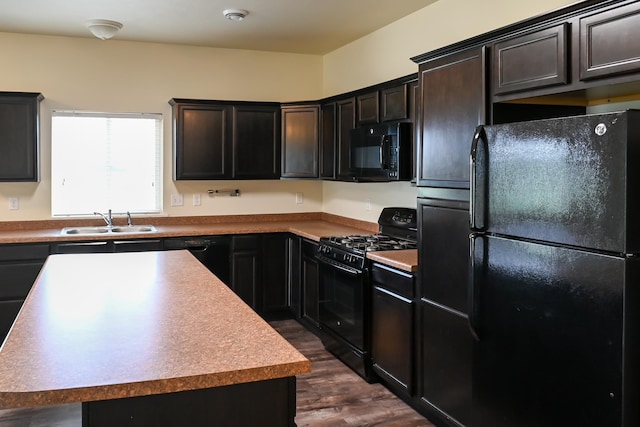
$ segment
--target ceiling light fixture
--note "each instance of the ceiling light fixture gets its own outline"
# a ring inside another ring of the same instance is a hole
[[[242,20],[247,16],[249,12],[245,10],[239,9],[227,9],[223,11],[223,15],[229,20],[238,21]]]
[[[99,19],[95,19],[87,21],[86,26],[94,36],[100,39],[104,40],[112,38],[123,26],[123,24],[119,22],[115,21]]]

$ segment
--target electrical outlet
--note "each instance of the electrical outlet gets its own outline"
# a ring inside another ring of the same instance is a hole
[[[295,203],[298,204],[302,204],[303,202],[303,193],[295,193]]]
[[[9,203],[9,210],[18,210],[19,208],[19,198],[17,197],[9,197],[8,201]]]
[[[172,194],[171,197],[171,206],[183,206],[184,203],[182,194]]]
[[[193,206],[200,206],[201,204],[201,195],[196,193],[197,194],[193,194]]]
[[[365,205],[365,209],[368,211],[371,211],[371,201],[370,199],[366,199]]]

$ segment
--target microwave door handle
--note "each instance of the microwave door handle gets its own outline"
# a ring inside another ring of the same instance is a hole
[[[388,150],[385,150],[385,145],[389,145],[390,144],[389,137],[385,136],[380,144],[380,164],[382,169],[384,170],[389,169],[389,165],[387,161],[386,160],[388,156]]]

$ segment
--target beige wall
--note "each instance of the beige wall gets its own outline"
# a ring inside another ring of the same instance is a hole
[[[574,0],[540,0],[533,2],[506,0],[441,0],[352,43],[326,55],[323,61],[323,96],[330,96],[354,90],[417,72],[418,67],[410,58],[484,33],[575,2]],[[323,201],[324,211],[337,214],[343,212],[348,215],[376,222],[381,207],[394,205],[403,206],[415,206],[416,189],[407,184],[386,185],[385,189],[378,191],[383,185],[370,183],[360,188],[348,183],[324,183],[323,188]],[[364,211],[364,200],[370,196],[374,206],[372,211]]]
[[[298,181],[172,182],[171,111],[168,101],[174,97],[210,99],[277,101],[297,99],[317,99],[321,97],[322,58],[318,56],[128,42],[115,39],[107,41],[85,38],[56,37],[0,33],[0,50],[3,54],[0,91],[41,92],[45,98],[41,105],[41,181],[37,183],[0,183],[0,221],[43,219],[50,218],[50,145],[51,111],[55,109],[121,112],[151,112],[164,114],[164,215],[210,215],[252,213],[310,212],[322,210],[322,186],[320,182]],[[243,193],[240,198],[206,196],[206,189],[237,188]],[[172,208],[168,202],[172,193],[184,194],[185,206]],[[19,197],[20,210],[8,211],[8,197]],[[202,206],[194,207],[192,203],[194,193],[202,193]],[[303,193],[303,204],[295,204],[295,192]]]
[[[300,181],[173,182],[171,178],[171,132],[169,99],[173,97],[215,99],[278,101],[311,100],[345,92],[417,72],[417,66],[408,58],[574,2],[565,0],[540,0],[536,2],[517,2],[510,0],[440,0],[426,8],[322,57],[316,56],[119,41],[0,33],[0,50],[4,58],[0,73],[0,90],[42,92],[45,97],[42,107],[42,179],[40,183],[0,183],[0,221],[50,218],[50,123],[52,109],[66,109],[125,112],[143,111],[164,113],[164,199],[177,192],[184,194],[185,207],[171,207],[165,202],[164,215],[200,215],[322,211],[375,222],[383,206],[415,206],[416,189],[407,183],[364,184]],[[205,191],[212,188],[238,188],[243,192],[241,198],[207,197]],[[20,210],[8,211],[8,197],[20,198]],[[194,207],[191,202],[193,193],[202,194],[202,206]],[[295,192],[303,193],[303,204],[295,204]]]

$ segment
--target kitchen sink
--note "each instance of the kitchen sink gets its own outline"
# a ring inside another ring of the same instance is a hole
[[[61,230],[61,235],[90,235],[111,233],[116,234],[152,233],[158,230],[152,225],[132,225],[130,226],[117,226],[113,227],[103,226],[93,226],[71,227],[66,227]]]
[[[144,233],[155,232],[156,228],[152,225],[132,225],[130,226],[119,226],[113,227],[111,231],[114,233]]]

